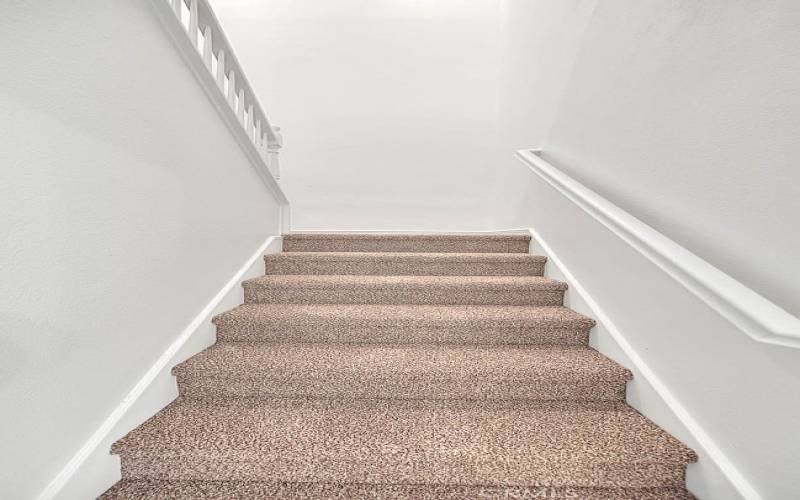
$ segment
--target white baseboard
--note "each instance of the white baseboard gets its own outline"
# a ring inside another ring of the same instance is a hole
[[[282,248],[281,236],[270,236],[207,304],[154,363],[86,442],[41,493],[36,500],[84,500],[96,497],[120,479],[119,459],[108,452],[112,443],[149,418],[178,396],[176,381],[170,372],[173,366],[215,343],[215,329],[211,320],[215,315],[240,305],[243,301],[243,293],[240,284],[243,280],[256,277],[264,274],[263,254],[280,252]]]
[[[530,253],[547,256],[546,276],[567,282],[569,287],[565,297],[565,306],[596,320],[597,324],[591,333],[590,343],[592,347],[631,370],[634,376],[627,389],[627,402],[641,413],[694,449],[700,457],[698,463],[690,465],[687,471],[687,486],[699,499],[716,498],[728,500],[763,500],[760,496],[664,383],[646,364],[613,321],[590,295],[559,258],[557,254],[533,228],[528,228],[531,238]]]

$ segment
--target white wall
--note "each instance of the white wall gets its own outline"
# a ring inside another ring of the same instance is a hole
[[[518,206],[512,201],[518,190],[514,183],[520,166],[511,154],[518,149],[542,148],[555,118],[574,65],[583,34],[597,4],[597,0],[562,0],[557,2],[544,0],[503,0],[503,38],[499,54],[500,68],[498,80],[497,151],[494,160],[494,185],[488,192],[495,228],[511,227],[511,221]]]
[[[646,222],[791,311],[798,313],[798,270],[793,268],[800,240],[791,224],[798,210],[798,171],[792,164],[798,126],[799,8],[796,3],[717,0],[694,2],[563,0],[507,0],[502,13],[496,0],[216,0],[215,7],[272,121],[285,127],[284,182],[294,202],[295,229],[472,229],[535,225],[630,338],[634,346],[766,498],[790,498],[795,492],[799,367],[796,351],[753,343],[683,294],[675,282],[663,282],[625,248],[577,214],[509,158],[513,148],[541,146],[556,164]],[[0,83],[0,214],[0,291],[4,299],[0,309],[0,424],[5,430],[0,469],[0,497],[31,498],[45,486],[155,359],[269,234],[278,232],[277,207],[143,1],[12,2],[2,7],[0,57],[8,71]],[[656,300],[662,293],[677,297],[692,314],[675,317]],[[654,298],[646,309],[631,314],[630,299]],[[609,261],[633,266],[622,275]]]
[[[558,1],[504,0],[503,5],[503,37],[500,54],[501,66],[498,84],[498,123],[502,133],[498,138],[505,153],[525,148],[533,148],[541,146],[553,122],[573,68],[583,34],[598,0],[564,0]]]
[[[144,0],[83,1],[5,2],[0,20],[0,57],[6,70],[0,82],[0,235],[0,326],[0,426],[3,436],[0,457],[0,498],[33,499],[59,471],[163,351],[278,226],[277,205]]]
[[[790,265],[800,253],[800,232],[787,230],[787,222],[800,212],[800,170],[796,165],[800,112],[800,3],[788,1],[765,2],[718,0],[699,2],[665,2],[657,0],[606,2],[572,0],[567,2],[508,0],[506,11],[510,37],[505,59],[511,76],[503,82],[500,137],[512,137],[515,148],[542,146],[556,164],[606,197],[791,312],[800,314],[800,270]],[[552,21],[546,32],[560,34],[542,41],[533,33]],[[554,58],[575,61],[566,79],[563,65],[550,64]],[[536,110],[543,110],[547,125]],[[503,168],[517,168],[509,161]]]
[[[491,225],[486,187],[492,179],[501,3],[496,0],[214,0],[215,9],[273,123],[286,130],[287,147],[282,156],[282,181],[292,202],[293,229],[486,229]]]
[[[800,252],[800,237],[792,224],[800,210],[800,171],[795,164],[800,126],[800,6],[795,2],[708,1],[704,2],[622,1],[506,1],[507,40],[500,96],[499,136],[505,147],[543,147],[549,160],[608,199],[796,315],[800,312],[800,271],[794,265]],[[630,343],[762,499],[795,498],[800,441],[797,432],[800,427],[800,351],[753,342],[570,203],[516,161],[499,162],[494,210],[497,227],[535,226],[567,266],[615,322]],[[719,482],[720,474],[705,463],[691,469],[690,484],[702,498],[733,498]],[[687,430],[665,423],[672,431],[693,444]],[[660,415],[651,402],[639,406]],[[563,60],[574,61],[566,71]]]

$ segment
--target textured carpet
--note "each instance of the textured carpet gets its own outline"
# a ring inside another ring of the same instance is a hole
[[[586,345],[593,320],[560,306],[548,307],[501,306],[486,305],[471,306],[348,304],[252,304],[241,306],[214,318],[218,340],[226,342],[246,341],[412,343],[487,344],[535,344]]]
[[[601,400],[623,400],[625,393],[625,383],[630,377],[629,372],[595,351],[581,347],[564,347],[560,346],[533,348],[510,346],[486,349],[481,346],[402,345],[308,344],[220,343],[173,369],[178,379],[181,394],[190,397],[302,397],[335,398],[460,399]]]
[[[287,252],[265,256],[267,274],[281,274],[294,275],[307,274],[330,275],[417,275],[494,276],[542,276],[546,259],[545,257],[518,253],[405,253],[397,252],[375,253],[339,252]]]
[[[685,467],[696,459],[694,453],[623,402],[630,371],[588,347],[588,334],[595,322],[562,306],[566,284],[542,277],[545,258],[527,255],[528,236],[500,234],[465,235],[323,234],[286,235],[283,254],[265,256],[266,276],[244,282],[246,304],[215,317],[218,344],[174,367],[180,398],[113,445],[112,452],[121,456],[123,480],[102,496],[107,499],[337,498],[430,499],[483,498],[566,498],[590,500],[690,499],[684,485]]]
[[[186,480],[220,480],[353,483],[523,485],[537,484],[584,487],[676,487],[682,485],[684,465],[693,458],[692,452],[624,404],[607,402],[595,403],[554,402],[533,404],[523,401],[480,402],[464,401],[321,399],[218,400],[186,399],[171,405],[112,447],[122,458],[123,475],[128,478]]]
[[[563,294],[567,287],[565,283],[538,276],[439,276],[311,275],[267,275],[243,282],[246,303],[357,304],[388,304],[533,305],[562,305]]]
[[[590,488],[531,486],[525,487],[493,486],[381,484],[281,483],[242,481],[179,481],[157,480],[124,480],[102,497],[107,500],[161,500],[184,499],[213,500],[252,500],[275,499],[310,500],[338,499],[343,500],[463,500],[467,499],[526,500],[557,499],[568,500],[692,500],[692,496],[682,488]]]
[[[425,253],[527,253],[531,236],[520,234],[438,234],[418,235],[387,233],[293,233],[283,237],[283,248],[284,252],[402,252]]]

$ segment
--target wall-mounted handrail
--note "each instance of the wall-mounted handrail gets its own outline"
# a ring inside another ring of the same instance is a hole
[[[220,91],[240,124],[272,174],[277,180],[280,176],[278,154],[283,144],[280,128],[272,125],[257,98],[214,12],[207,0],[164,0],[174,14],[174,21],[182,26],[185,33],[209,72],[215,80]]]
[[[518,150],[515,156],[560,193],[635,249],[755,341],[789,347],[800,348],[800,319],[775,304],[735,279],[620,208],[549,163],[535,150]]]

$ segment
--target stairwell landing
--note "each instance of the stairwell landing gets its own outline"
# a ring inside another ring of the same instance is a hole
[[[696,460],[694,453],[625,403],[625,387],[631,372],[589,347],[588,338],[594,321],[562,306],[567,284],[543,277],[545,258],[528,254],[530,236],[519,234],[406,234],[296,233],[283,236],[283,253],[266,255],[266,275],[244,282],[245,304],[216,317],[217,344],[173,368],[181,397],[113,445],[112,452],[121,456],[123,479],[103,495],[102,499],[409,498],[569,498],[587,500],[690,499],[684,482],[686,465]]]

